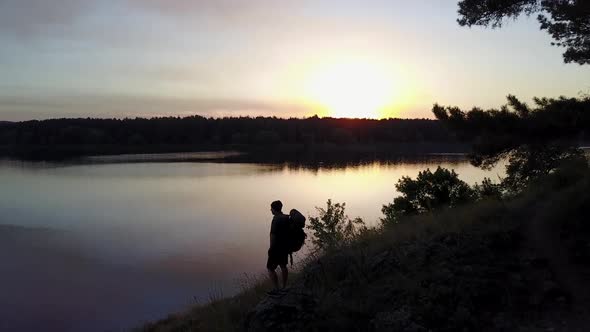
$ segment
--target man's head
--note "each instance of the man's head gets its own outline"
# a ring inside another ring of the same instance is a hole
[[[278,214],[282,213],[282,209],[283,205],[281,201],[279,200],[277,200],[271,203],[271,212],[274,214]]]

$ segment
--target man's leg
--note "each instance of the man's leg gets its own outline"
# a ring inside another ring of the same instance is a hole
[[[268,270],[269,276],[272,282],[273,286],[274,289],[278,289],[279,287],[278,281],[278,277],[274,269],[272,269],[268,268]]]
[[[276,261],[276,255],[273,255],[273,253],[269,248],[268,253],[268,257],[266,267],[271,281],[275,290],[279,288],[278,279],[278,277],[275,271],[278,265]]]
[[[286,288],[288,277],[288,269],[286,265],[280,265],[281,270],[282,274],[282,282],[283,288]],[[276,274],[275,272],[275,276],[276,278]]]

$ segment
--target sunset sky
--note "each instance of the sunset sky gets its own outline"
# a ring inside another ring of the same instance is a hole
[[[255,115],[274,115],[281,117],[320,115],[367,117],[432,117],[430,111],[433,103],[466,107],[499,107],[509,92],[529,101],[532,97],[576,96],[590,92],[590,67],[562,63],[562,49],[551,46],[551,37],[540,30],[535,18],[522,18],[498,30],[461,28],[456,22],[457,1],[451,0],[355,0],[194,0],[104,0],[90,1],[68,0],[0,0],[0,120],[21,120],[60,117],[114,117],[200,115],[208,116]]]

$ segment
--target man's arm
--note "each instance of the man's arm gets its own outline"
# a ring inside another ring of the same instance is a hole
[[[275,247],[276,239],[276,235],[271,233],[270,236],[270,248],[274,248]]]
[[[271,224],[270,235],[270,248],[272,248],[275,246],[276,242],[276,220],[274,217]]]

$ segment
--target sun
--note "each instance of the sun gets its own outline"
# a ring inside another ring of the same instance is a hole
[[[386,109],[392,102],[396,88],[392,77],[388,77],[385,71],[368,63],[352,62],[335,64],[323,67],[310,76],[307,84],[308,98],[329,116],[340,118],[383,118]]]

